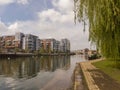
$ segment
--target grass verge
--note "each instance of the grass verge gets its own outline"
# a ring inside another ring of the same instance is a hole
[[[119,70],[116,66],[115,68],[115,62],[112,60],[104,60],[100,61],[92,63],[94,66],[98,68],[111,77],[119,83],[120,83],[120,68]],[[120,62],[119,60],[118,63]]]

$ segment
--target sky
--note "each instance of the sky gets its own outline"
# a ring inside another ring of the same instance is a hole
[[[79,23],[75,24],[74,21],[74,11],[73,13],[74,5],[73,0],[0,0],[0,36],[7,35],[12,35],[16,33],[14,32],[22,32],[26,34],[33,34],[39,36],[40,39],[50,38],[54,38],[57,40],[59,40],[65,38],[69,39],[71,44],[71,50],[75,50],[79,49],[90,48],[90,44],[88,41],[89,34],[88,29],[88,25],[86,25],[86,30],[84,33],[83,30],[84,25],[83,23]]]

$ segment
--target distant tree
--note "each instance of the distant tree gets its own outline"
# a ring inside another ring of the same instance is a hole
[[[39,54],[39,51],[37,50],[32,53],[36,54]]]
[[[25,50],[26,53],[29,53],[30,51],[27,47]]]
[[[48,46],[46,50],[46,53],[51,53],[52,52],[50,46]]]
[[[39,51],[39,53],[46,53],[45,49],[42,47],[41,47]]]
[[[16,47],[14,50],[15,54],[17,52],[19,52],[19,48]]]

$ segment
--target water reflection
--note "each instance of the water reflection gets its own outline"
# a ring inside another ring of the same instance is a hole
[[[44,57],[35,57],[21,58],[6,60],[8,59],[1,59],[0,62],[0,75],[3,76],[7,77],[20,78],[31,78],[37,76],[38,73],[41,72],[53,72],[57,69],[61,69],[66,70],[70,68],[70,56],[46,56]]]

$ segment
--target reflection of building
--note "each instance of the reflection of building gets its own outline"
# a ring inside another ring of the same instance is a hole
[[[47,56],[49,57],[45,57],[41,60],[41,64],[40,67],[41,65],[41,70],[50,71],[55,71],[57,69],[65,69],[66,70],[70,68],[70,56],[51,56],[53,57]]]
[[[66,70],[70,68],[70,56],[61,56],[59,57],[55,57],[53,64],[53,71],[57,69],[62,69]],[[57,61],[57,59],[58,59],[58,60]]]
[[[17,58],[17,60],[11,61],[13,60],[7,61],[9,60],[1,60],[0,63],[0,75],[8,76],[16,78],[28,78],[36,76],[40,69],[40,60],[34,60],[31,58]]]
[[[56,70],[57,69],[62,69],[66,70],[70,68],[70,56],[45,56],[47,57],[35,58],[17,58],[17,60],[0,60],[0,75],[2,75],[15,78],[31,78],[37,75],[37,73],[40,73],[40,71],[50,71],[52,72]]]

